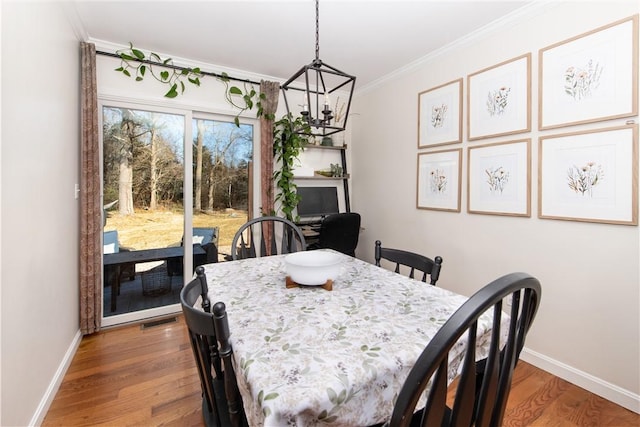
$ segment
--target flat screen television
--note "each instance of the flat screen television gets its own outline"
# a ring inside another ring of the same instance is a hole
[[[323,217],[327,215],[339,212],[338,204],[337,187],[299,187],[297,189],[297,194],[301,197],[297,206],[298,215],[301,217]]]

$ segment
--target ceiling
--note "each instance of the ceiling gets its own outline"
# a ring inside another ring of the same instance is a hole
[[[265,0],[153,1],[75,0],[70,3],[79,29],[85,39],[125,45],[131,42],[138,48],[174,58],[182,58],[247,71],[285,81],[303,65],[315,59],[315,4],[313,0]],[[515,11],[530,4],[533,0],[522,1],[446,0],[321,0],[319,7],[319,56],[325,63],[357,77],[356,88],[362,88]],[[212,73],[220,70],[206,69]]]

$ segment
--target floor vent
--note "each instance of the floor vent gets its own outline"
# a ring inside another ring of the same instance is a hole
[[[166,318],[148,322],[141,324],[141,328],[142,330],[170,323],[178,322],[176,317],[168,317],[170,318]]]

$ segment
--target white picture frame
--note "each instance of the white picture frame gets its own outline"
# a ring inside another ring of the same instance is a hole
[[[531,53],[528,53],[472,74],[467,77],[467,102],[468,106],[467,125],[467,139],[470,141],[487,138],[531,131],[531,109],[530,105],[531,93]]]
[[[463,78],[458,79],[424,91],[418,94],[418,149],[423,148],[458,143],[462,142],[462,102]]]
[[[638,15],[633,16],[555,44],[539,50],[539,129],[542,130],[625,117],[636,116],[638,111]]]
[[[417,159],[417,196],[416,200],[417,208],[455,212],[461,212],[461,164],[462,148],[457,149],[419,153]]]
[[[638,124],[539,137],[539,173],[538,218],[630,225],[637,225],[638,209]]]
[[[524,139],[477,146],[468,147],[467,178],[468,183],[467,200],[468,198],[467,209],[468,213],[531,217],[530,193],[531,171],[531,162],[530,158],[531,146],[531,139]]]

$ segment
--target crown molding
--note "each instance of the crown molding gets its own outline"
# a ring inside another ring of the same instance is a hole
[[[558,1],[552,0],[536,0],[474,31],[398,69],[360,88],[355,90],[355,95],[362,95],[375,89],[387,82],[396,79],[414,71],[437,58],[468,45],[472,44],[475,40],[503,29],[508,26],[512,26],[533,15],[538,14],[547,9]]]

